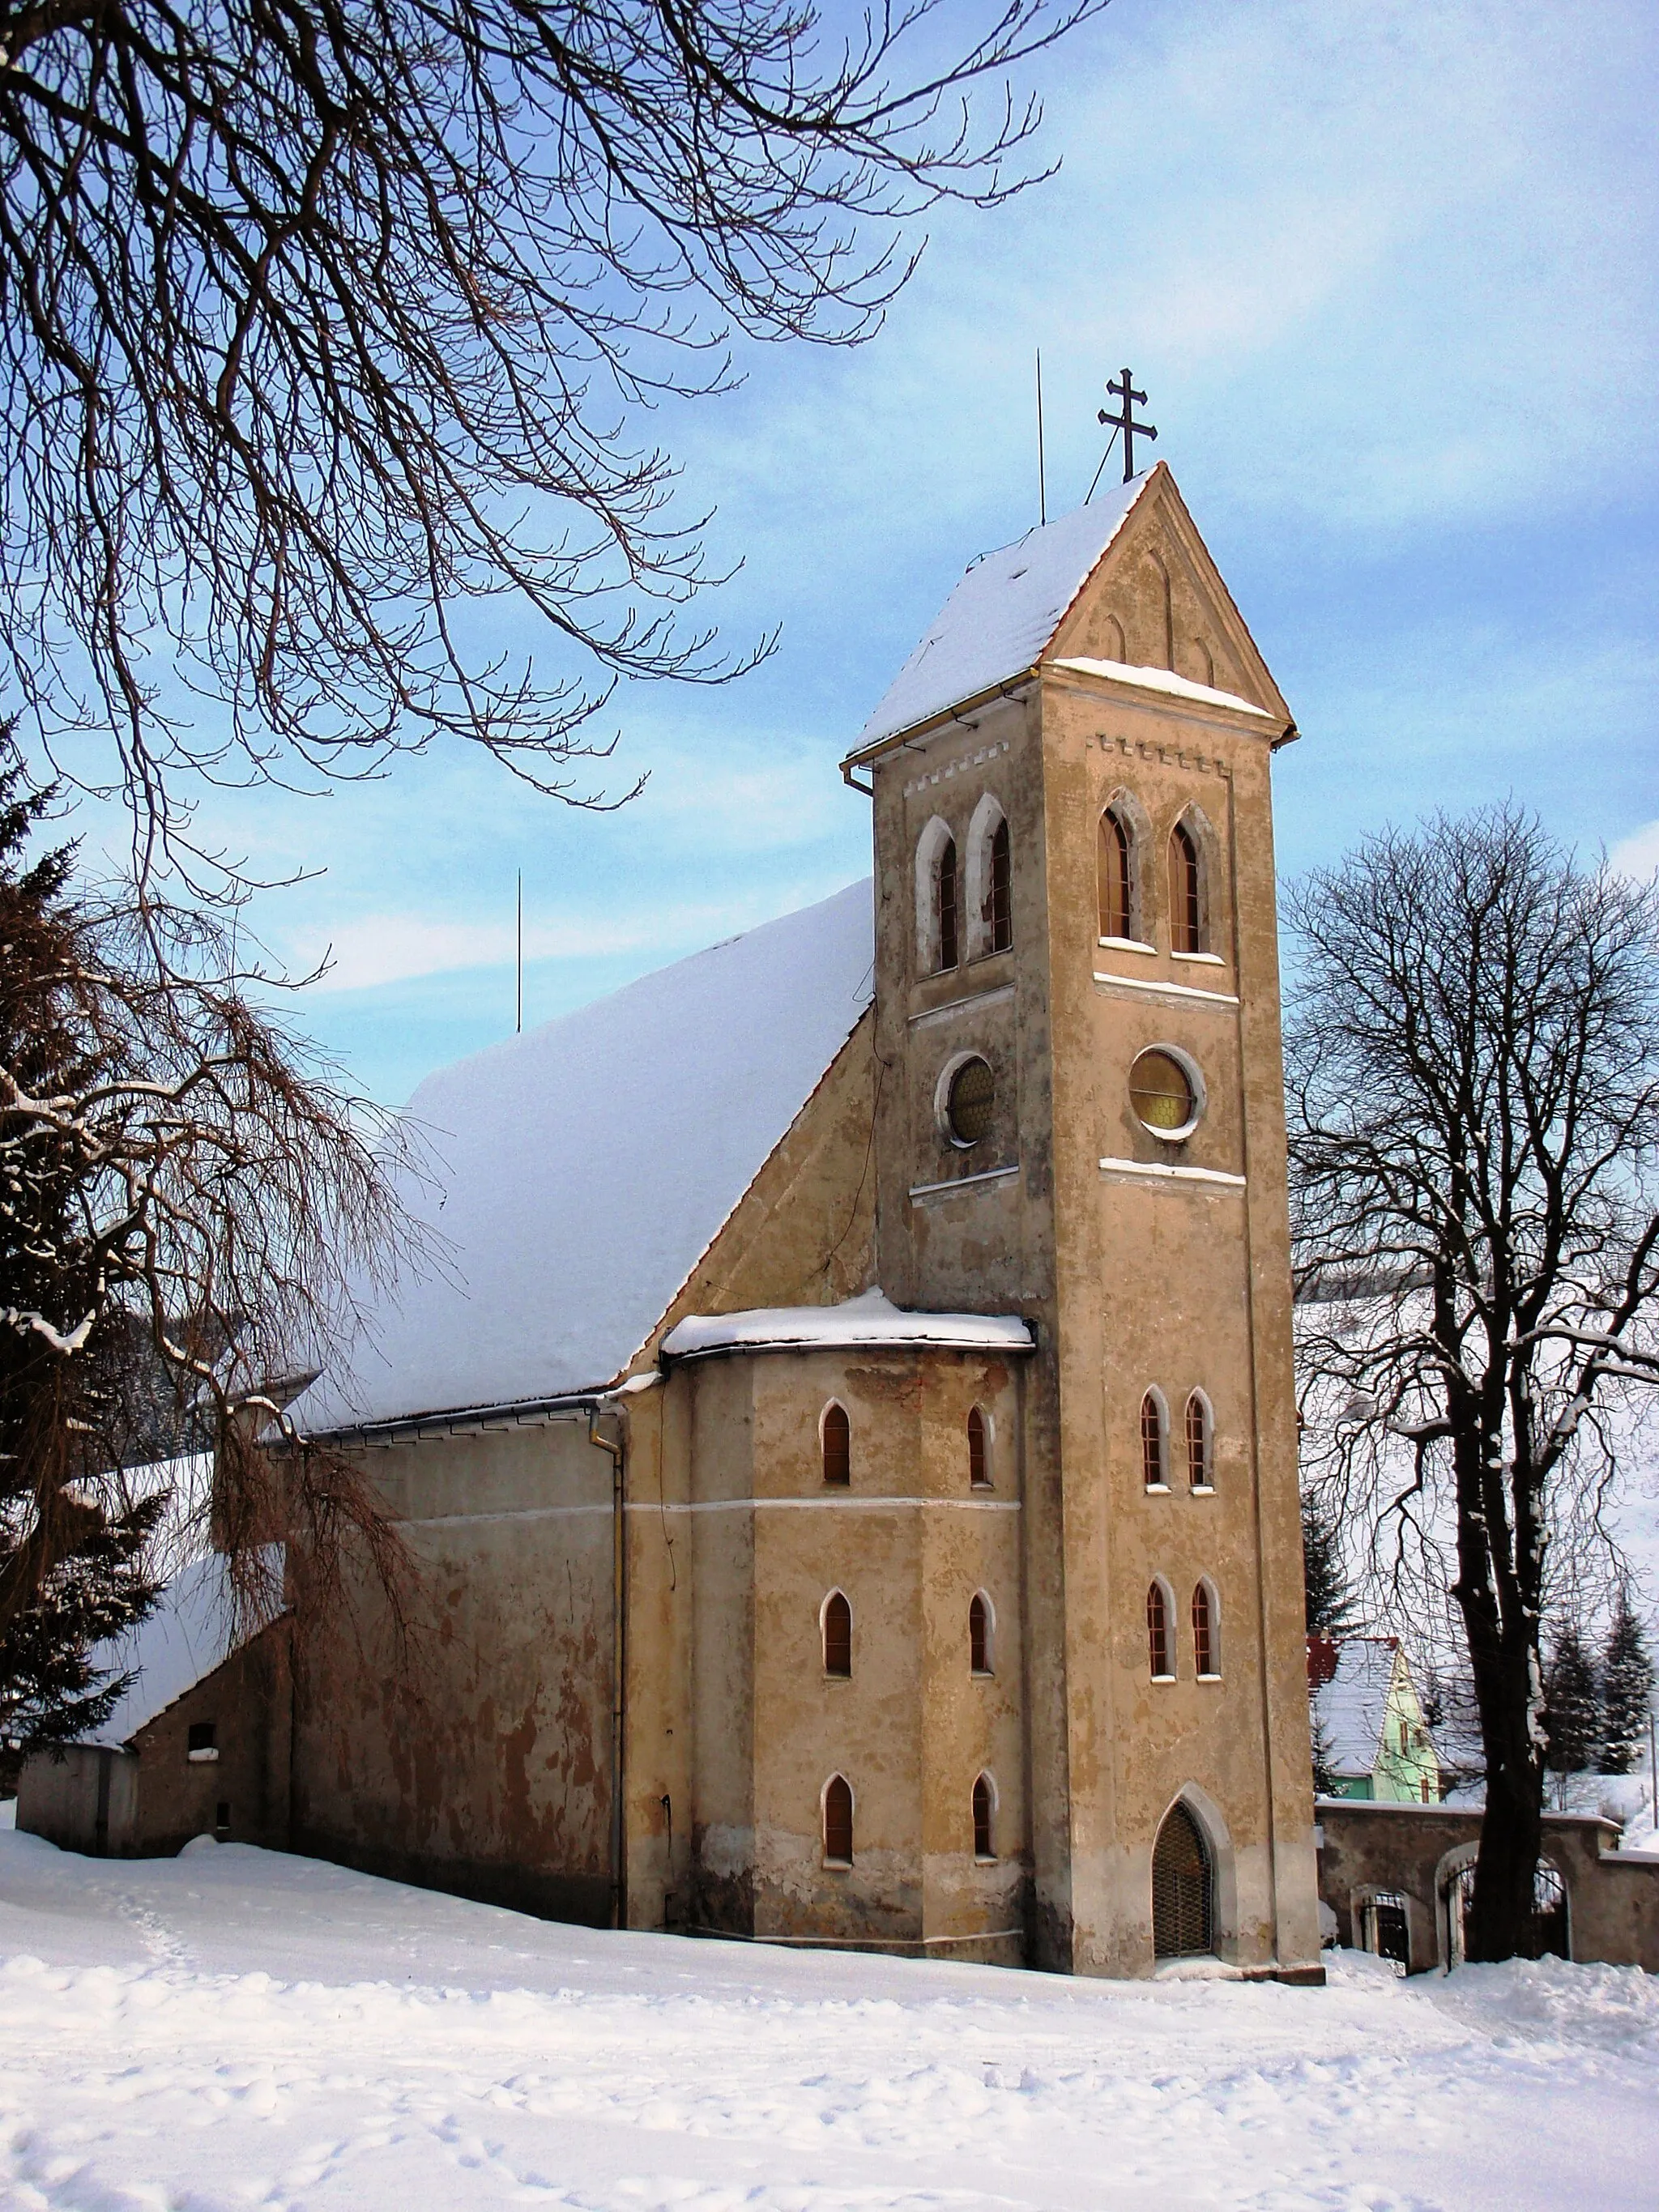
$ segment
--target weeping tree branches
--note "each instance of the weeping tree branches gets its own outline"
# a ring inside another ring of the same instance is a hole
[[[638,410],[729,381],[728,333],[853,344],[869,333],[915,263],[898,242],[909,222],[942,198],[994,204],[1028,183],[1036,107],[1013,99],[1007,76],[1107,1],[1048,0],[949,11],[936,0],[831,21],[786,0],[223,0],[179,6],[168,0],[27,0],[0,10],[0,400],[11,460],[0,491],[0,577],[9,673],[45,737],[112,728],[148,859],[181,832],[181,794],[192,775],[355,775],[441,732],[478,742],[544,788],[583,801],[584,727],[617,677],[722,679],[739,668],[676,618],[707,576],[697,531],[668,520],[672,461],[630,431]],[[501,648],[508,612],[532,617],[556,672]],[[168,708],[159,672],[223,706],[201,731]],[[998,88],[988,129],[971,122],[966,95],[983,80]],[[480,601],[517,603],[484,620]]]
[[[371,1492],[349,1462],[311,1450],[271,1458],[256,1442],[352,1316],[352,1280],[370,1283],[408,1247],[391,1182],[397,1135],[321,1078],[282,1029],[252,1004],[223,931],[201,915],[75,892],[67,850],[25,867],[21,848],[46,802],[26,790],[15,758],[0,764],[0,1640],[52,1598],[87,1545],[155,1524],[154,1492],[134,1493],[133,1470],[194,1444],[213,1471],[194,1498],[171,1501],[228,1553],[238,1606],[250,1620],[269,1614],[280,1569],[272,1545],[293,1537],[325,1584],[349,1540],[396,1583],[398,1547]]]
[[[1539,1638],[1544,1607],[1595,1520],[1611,1468],[1605,1424],[1621,1395],[1658,1381],[1659,1229],[1654,1173],[1659,1135],[1659,909],[1653,890],[1577,868],[1531,818],[1506,809],[1381,836],[1291,896],[1299,976],[1288,1038],[1294,1226],[1304,1286],[1361,1280],[1365,1292],[1306,1307],[1301,1340],[1312,1461],[1324,1486],[1392,1534],[1394,1577],[1443,1575],[1468,1650],[1486,1755],[1487,1792],[1469,1941],[1472,1957],[1505,1957],[1525,1943],[1537,1850],[1547,1732]]]

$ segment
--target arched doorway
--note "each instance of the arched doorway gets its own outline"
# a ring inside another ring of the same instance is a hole
[[[1554,1862],[1540,1857],[1534,1873],[1533,1918],[1520,1955],[1534,1959],[1553,1954],[1565,1960],[1571,1957],[1567,1893],[1563,1878]],[[1452,1871],[1445,1887],[1450,1966],[1463,1964],[1467,1955],[1464,1929],[1475,1882],[1473,1846],[1467,1862]]]
[[[1158,1832],[1152,1859],[1153,1923],[1154,1953],[1160,1959],[1211,1954],[1214,1948],[1213,1878],[1209,1850],[1200,1828],[1186,1805],[1179,1801],[1170,1810]]]

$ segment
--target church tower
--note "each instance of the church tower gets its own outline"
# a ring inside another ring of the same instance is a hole
[[[1318,1978],[1269,768],[1294,726],[1164,467],[973,565],[866,726],[844,772],[872,797],[876,876],[429,1079],[410,1111],[452,1147],[426,1205],[453,1268],[402,1281],[292,1413],[300,1434],[365,1455],[421,1565],[430,1619],[416,1674],[348,1616],[311,1626],[282,1744],[291,1844],[386,1874],[613,1925],[1136,1977],[1181,1959],[1248,1974]]]
[[[1304,1661],[1270,764],[1295,726],[1164,465],[971,568],[872,718],[843,772],[873,797],[876,872],[877,1280],[900,1307],[1024,1315],[1037,1348],[1022,1366],[1018,1434],[1001,1442],[1018,1460],[1025,1814],[1031,1866],[1030,1962],[1110,1975],[1149,1972],[1158,1954],[1212,1950],[1248,1970],[1319,1975]]]

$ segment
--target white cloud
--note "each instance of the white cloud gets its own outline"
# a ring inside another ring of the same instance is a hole
[[[1610,865],[1618,872],[1639,880],[1647,880],[1659,872],[1659,819],[1646,824],[1615,844],[1609,854]]]

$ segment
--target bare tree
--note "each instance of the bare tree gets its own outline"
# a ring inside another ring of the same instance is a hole
[[[1303,1282],[1359,1282],[1364,1292],[1305,1312],[1301,1354],[1311,1404],[1309,1451],[1328,1495],[1391,1531],[1396,1594],[1421,1614],[1440,1563],[1468,1651],[1484,1748],[1486,1794],[1468,1939],[1469,1957],[1497,1960],[1528,1946],[1548,1734],[1540,1644],[1543,1614],[1595,1518],[1610,1470],[1604,1421],[1618,1395],[1659,1381],[1653,1324],[1659,1273],[1653,1170],[1659,1132],[1659,908],[1654,890],[1581,868],[1527,816],[1507,808],[1382,836],[1296,888],[1289,906],[1297,942],[1288,1046],[1294,1224]]]
[[[76,892],[67,850],[26,867],[20,849],[45,800],[27,790],[16,759],[0,759],[0,1650],[29,1645],[23,1617],[59,1607],[76,1559],[130,1566],[119,1542],[155,1525],[154,1503],[135,1471],[193,1443],[207,1474],[173,1508],[227,1552],[238,1607],[249,1620],[267,1617],[280,1590],[279,1539],[298,1541],[315,1592],[327,1594],[349,1542],[397,1594],[400,1545],[358,1468],[323,1450],[267,1451],[258,1443],[352,1317],[355,1289],[410,1255],[410,1231],[394,1195],[402,1140],[395,1126],[349,1100],[250,1000],[225,931],[212,919]]]
[[[440,732],[477,741],[543,787],[580,801],[583,730],[617,677],[722,678],[735,667],[676,617],[706,576],[699,530],[669,520],[670,458],[635,440],[641,410],[730,381],[729,336],[858,342],[915,265],[900,240],[914,217],[944,198],[992,205],[1023,186],[1037,108],[1013,99],[1007,76],[1107,1],[1021,0],[953,7],[948,52],[939,0],[830,21],[804,0],[15,0],[0,9],[0,386],[9,455],[0,505],[0,580],[7,672],[64,773],[90,775],[70,732],[112,730],[141,830],[141,874],[161,842],[184,850],[190,778],[356,774]],[[554,672],[501,649],[503,599],[541,625]],[[1001,85],[990,127],[975,130],[965,94],[985,78]],[[179,709],[179,686],[213,702],[200,729]]]

